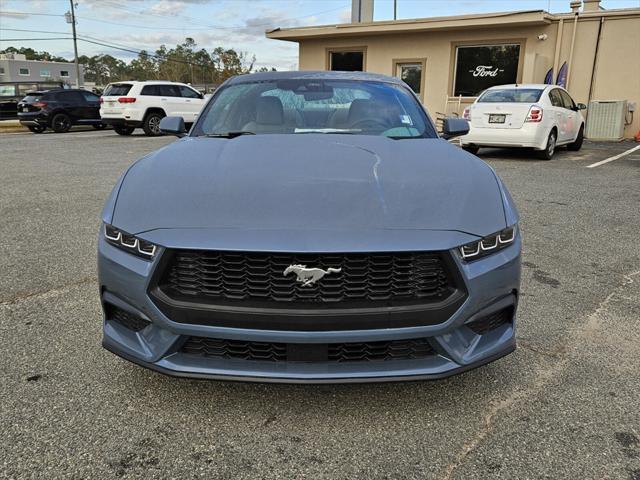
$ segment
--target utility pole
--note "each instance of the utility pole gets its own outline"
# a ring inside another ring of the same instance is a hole
[[[393,0],[393,19],[396,20],[397,20],[397,0]]]
[[[76,88],[80,88],[80,72],[78,60],[77,40],[76,29],[76,23],[74,5],[74,0],[70,0],[71,11],[70,16],[70,20],[67,16],[67,22],[71,23],[72,27],[74,50],[74,59],[76,75]]]

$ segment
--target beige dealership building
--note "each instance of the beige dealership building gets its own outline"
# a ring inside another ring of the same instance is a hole
[[[484,89],[496,84],[515,83],[543,83],[550,77],[555,84],[559,77],[575,100],[590,105],[587,132],[592,131],[592,138],[633,137],[640,129],[640,115],[636,110],[640,103],[640,8],[611,10],[602,10],[599,0],[571,1],[568,13],[554,14],[543,11],[526,11],[373,22],[373,0],[353,0],[352,24],[345,24],[272,30],[266,33],[268,38],[299,43],[299,69],[304,70],[360,70],[399,76],[414,88],[431,113],[458,114]],[[614,123],[618,133],[610,131]]]

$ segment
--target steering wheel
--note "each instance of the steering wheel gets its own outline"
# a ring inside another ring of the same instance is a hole
[[[380,120],[375,118],[363,118],[350,124],[350,128],[366,130],[385,130],[388,128],[387,125]]]

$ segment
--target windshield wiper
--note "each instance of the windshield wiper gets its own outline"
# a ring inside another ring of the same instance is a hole
[[[222,133],[216,133],[208,134],[204,135],[207,137],[216,138],[227,138],[231,139],[239,136],[246,135],[255,135],[255,133],[250,131],[228,131],[230,132]]]
[[[296,128],[293,133],[296,134],[356,134],[361,132],[361,130],[340,129],[328,128]]]

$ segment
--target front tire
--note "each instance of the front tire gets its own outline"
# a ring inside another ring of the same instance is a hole
[[[117,127],[114,127],[115,132],[119,135],[126,136],[128,136],[132,134],[134,130],[134,127],[115,126]]]
[[[570,151],[578,151],[581,149],[584,139],[584,125],[581,125],[577,136],[575,141],[567,145],[567,149]]]
[[[27,128],[32,132],[38,134],[43,133],[46,129],[46,127],[38,125],[36,126],[28,126]]]
[[[67,114],[63,113],[58,113],[53,117],[52,122],[52,129],[57,133],[64,133],[69,131],[71,127],[72,123],[70,118]]]
[[[557,140],[557,134],[555,129],[550,132],[545,148],[537,153],[538,158],[545,160],[549,160],[554,156]]]
[[[143,123],[143,130],[147,136],[157,136],[161,135],[160,126],[160,121],[165,116],[159,113],[153,112],[147,115]]]

